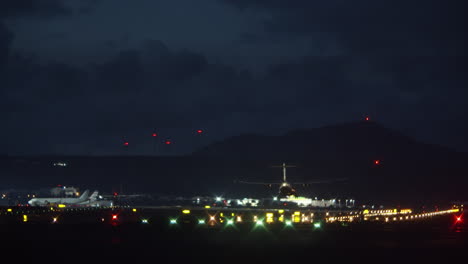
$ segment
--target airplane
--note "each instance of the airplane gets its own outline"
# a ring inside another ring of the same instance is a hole
[[[84,202],[88,200],[89,198],[89,190],[86,190],[80,197],[76,198],[65,198],[57,197],[59,198],[54,197],[44,198],[34,198],[28,201],[28,204],[32,206],[47,206],[51,204],[79,204]],[[95,192],[96,194],[95,196],[97,197],[97,192]]]
[[[241,181],[237,181],[237,182],[245,184],[252,184],[265,185],[270,187],[273,185],[279,185],[279,196],[282,197],[293,197],[297,196],[296,194],[296,190],[293,188],[291,183],[287,181],[286,172],[286,168],[289,167],[296,167],[294,166],[287,166],[286,163],[282,163],[282,166],[272,166],[275,167],[282,167],[283,171],[283,178],[282,182],[276,182],[272,183],[266,182],[257,182]],[[296,182],[293,184],[298,185],[307,185],[311,184],[328,183],[335,181],[347,180],[344,178],[339,178],[341,179],[327,180],[319,180],[300,183]]]

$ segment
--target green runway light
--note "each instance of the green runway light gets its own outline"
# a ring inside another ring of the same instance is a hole
[[[292,226],[292,221],[289,220],[285,222],[285,225],[288,226]]]
[[[175,219],[170,219],[170,224],[177,224],[177,220]]]
[[[149,224],[148,219],[142,219],[141,223],[142,222],[144,224],[148,224],[148,222]]]
[[[257,220],[256,223],[256,225],[263,226],[263,221],[261,220]]]
[[[205,220],[203,219],[199,219],[198,222],[198,224],[205,224]]]
[[[319,222],[315,223],[314,224],[314,228],[321,228],[321,223]]]
[[[231,219],[229,219],[226,224],[229,225],[233,225],[234,223],[235,222]]]

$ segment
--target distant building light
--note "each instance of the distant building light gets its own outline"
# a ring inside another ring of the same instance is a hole
[[[68,164],[64,162],[55,162],[54,161],[53,166],[63,167],[66,167]]]

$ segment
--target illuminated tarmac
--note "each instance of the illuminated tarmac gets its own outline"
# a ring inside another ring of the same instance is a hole
[[[360,210],[348,211],[332,210],[257,208],[216,208],[164,206],[152,207],[74,208],[8,207],[0,208],[0,234],[3,241],[8,241],[4,249],[22,252],[21,256],[32,259],[36,256],[46,253],[56,256],[71,256],[78,261],[85,257],[95,257],[94,252],[99,252],[99,259],[124,263],[134,260],[137,256],[141,258],[175,257],[193,261],[193,257],[227,257],[234,258],[252,257],[258,260],[277,260],[293,256],[302,258],[314,255],[314,259],[326,256],[342,259],[348,259],[350,255],[363,254],[367,256],[389,254],[388,250],[424,250],[428,248],[447,249],[462,249],[467,246],[468,236],[466,220],[461,208],[451,208],[435,212],[413,213],[410,209]]]
[[[264,226],[272,229],[294,227],[298,228],[309,227],[316,229],[336,223],[383,223],[416,222],[425,221],[442,215],[454,215],[456,222],[462,222],[463,207],[454,207],[444,210],[414,213],[411,209],[351,210],[328,209],[272,208],[239,208],[217,207],[147,206],[145,207],[108,207],[104,208],[82,207],[66,207],[62,208],[52,207],[4,207],[0,209],[0,224],[29,223],[48,223],[52,224],[71,223],[110,223],[116,225],[127,223],[156,224],[171,226],[181,225],[216,228],[221,229],[231,226],[246,226],[255,227]]]

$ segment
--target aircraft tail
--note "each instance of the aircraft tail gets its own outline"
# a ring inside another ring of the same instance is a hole
[[[78,198],[78,202],[81,202],[86,200],[87,198],[88,200],[89,194],[89,190],[85,190],[85,192],[83,192],[83,194]]]
[[[98,197],[98,192],[96,189],[91,195],[89,198],[90,201],[96,201]]]

